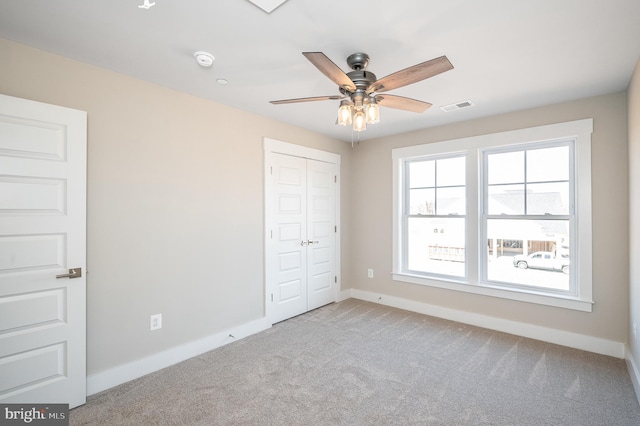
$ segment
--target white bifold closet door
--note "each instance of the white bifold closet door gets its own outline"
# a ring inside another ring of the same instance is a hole
[[[337,183],[336,164],[282,154],[273,153],[269,156],[267,179],[271,180],[267,186],[267,222],[268,229],[266,263],[268,317],[273,324],[335,301],[337,284],[336,263],[336,189]]]

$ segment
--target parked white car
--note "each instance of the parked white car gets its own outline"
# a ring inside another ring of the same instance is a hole
[[[568,274],[570,269],[570,262],[568,257],[562,257],[556,258],[553,252],[535,252],[526,256],[524,255],[516,255],[513,259],[513,265],[521,269],[533,268],[534,269],[544,269],[548,270],[561,271],[566,274]]]

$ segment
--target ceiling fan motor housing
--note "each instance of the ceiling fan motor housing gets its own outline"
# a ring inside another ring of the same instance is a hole
[[[354,53],[347,58],[347,63],[352,70],[361,70],[367,67],[370,57],[365,53]]]
[[[371,72],[363,70],[358,70],[347,73],[347,75],[353,82],[357,89],[353,92],[340,88],[341,93],[351,97],[353,101],[365,99],[367,95],[367,90],[371,84],[375,83],[377,79],[375,74]]]

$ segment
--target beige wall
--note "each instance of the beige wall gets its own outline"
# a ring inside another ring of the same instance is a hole
[[[623,92],[609,95],[517,112],[419,131],[362,143],[357,151],[352,173],[352,202],[354,250],[351,256],[353,277],[351,283],[354,288],[468,312],[480,314],[622,342],[627,340],[628,292],[628,259],[625,252],[628,244],[627,154],[626,97]],[[592,136],[593,258],[593,313],[588,313],[545,306],[392,281],[390,274],[392,267],[392,171],[391,150],[395,148],[586,118],[594,118],[594,132]],[[375,279],[367,278],[367,268],[375,269]]]
[[[629,262],[625,252],[628,245],[627,102],[625,92],[450,125],[363,143],[352,150],[350,144],[101,69],[0,39],[0,93],[88,111],[88,374],[93,374],[263,317],[263,136],[342,154],[342,288],[361,289],[457,309],[624,342],[628,335]],[[391,149],[399,147],[572,120],[594,117],[593,152],[593,181],[594,311],[585,313],[391,281]],[[632,131],[632,162],[640,164],[638,70],[629,103],[636,130]],[[163,313],[163,330],[151,334],[148,329],[149,314]],[[631,186],[633,204],[640,205],[637,186]],[[640,264],[639,248],[631,252],[636,264]],[[375,269],[375,279],[367,279],[367,268]],[[638,315],[640,306],[631,307]],[[636,269],[635,282],[640,285]]]
[[[634,321],[640,326],[640,59],[636,66],[628,91],[628,116],[629,150],[629,198],[630,210],[629,215],[630,221],[629,244],[630,262],[630,324]],[[632,356],[637,367],[640,363],[640,333],[635,340],[630,333],[629,342]]]
[[[263,136],[342,154],[342,207],[346,213],[349,208],[349,172],[352,150],[349,144],[181,93],[0,39],[0,93],[88,111],[88,373],[92,374],[264,317],[263,262]],[[163,313],[163,330],[149,333],[149,314]],[[348,259],[346,244],[342,249],[343,259]],[[349,234],[345,230],[343,240],[348,242]]]

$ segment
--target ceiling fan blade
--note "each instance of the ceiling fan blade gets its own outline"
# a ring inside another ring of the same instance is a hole
[[[446,71],[453,69],[453,66],[445,55],[437,58],[421,63],[386,76],[372,84],[367,91],[368,93],[388,91],[421,81],[439,74]]]
[[[330,79],[340,87],[352,92],[356,90],[355,84],[353,82],[344,72],[322,52],[303,52],[302,54],[317,68]]]
[[[376,98],[376,102],[381,106],[404,110],[414,112],[421,113],[425,111],[433,105],[429,103],[409,98],[393,95],[377,95]]]
[[[309,97],[305,98],[301,98],[281,100],[271,101],[269,102],[275,105],[293,103],[307,102],[327,100],[338,100],[342,98],[341,96],[337,95],[331,95],[329,96]]]

